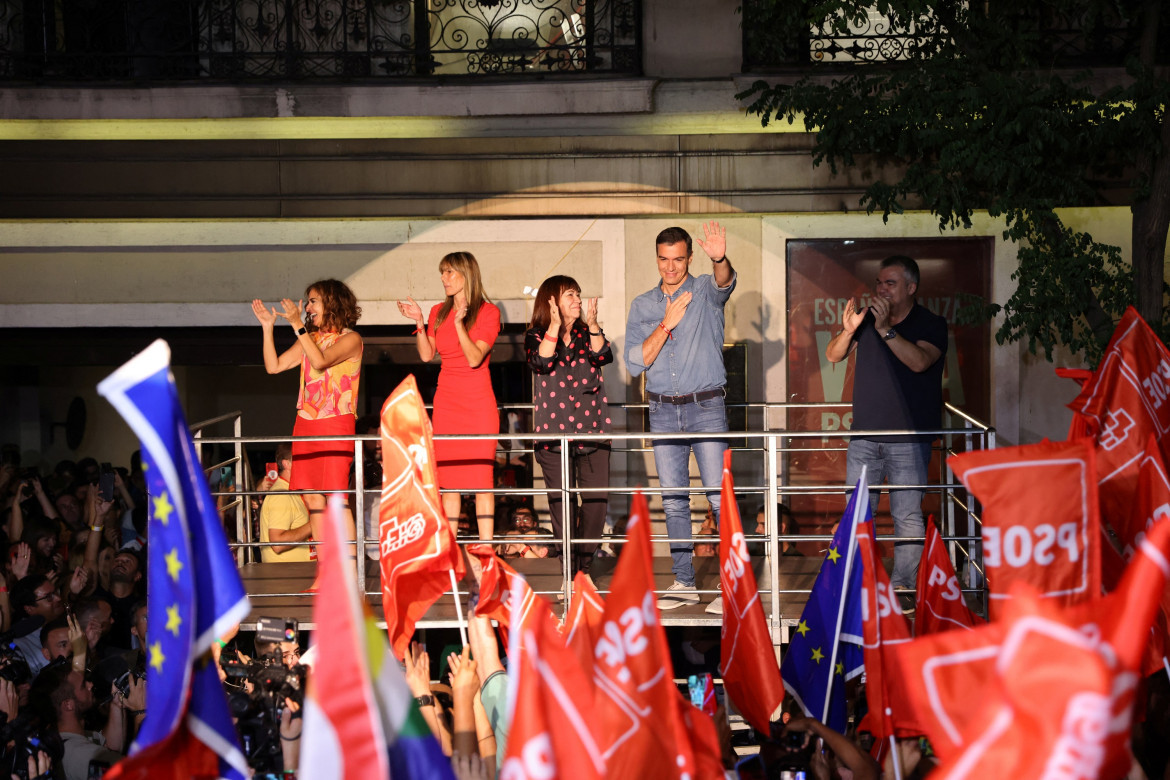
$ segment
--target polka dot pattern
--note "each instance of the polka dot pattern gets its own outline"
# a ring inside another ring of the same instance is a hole
[[[611,422],[604,412],[607,401],[603,392],[601,367],[613,362],[612,350],[608,340],[600,353],[592,353],[587,329],[580,321],[572,327],[568,346],[561,340],[557,340],[557,352],[550,358],[543,358],[538,352],[544,332],[536,329],[528,330],[525,342],[528,364],[538,378],[534,385],[534,433],[559,433],[565,431],[585,433],[606,433]]]

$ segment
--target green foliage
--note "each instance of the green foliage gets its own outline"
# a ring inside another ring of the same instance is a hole
[[[912,30],[907,58],[892,63],[853,65],[826,75],[814,69],[792,85],[759,82],[739,96],[766,126],[772,118],[802,119],[815,133],[813,161],[836,172],[866,159],[894,165],[901,178],[874,181],[865,189],[860,205],[886,217],[923,206],[938,217],[940,230],[970,226],[972,213],[979,209],[1006,220],[1005,238],[1020,242],[1017,290],[1005,303],[971,307],[984,316],[1002,315],[997,341],[1023,340],[1032,352],[1042,349],[1048,358],[1059,343],[1095,361],[1126,305],[1134,302],[1134,273],[1117,248],[1065,227],[1054,211],[1062,207],[1104,204],[1105,191],[1129,189],[1137,200],[1149,192],[1150,159],[1158,153],[1163,108],[1170,99],[1170,86],[1150,68],[1131,60],[1123,85],[1103,88],[1091,70],[1070,73],[1053,69],[1053,41],[1041,22],[1072,12],[1085,36],[1092,35],[1110,13],[1110,23],[1136,25],[1141,3],[1136,0],[1103,0],[1075,3],[1070,0],[1021,0],[1016,3],[927,3],[914,0],[880,0],[876,5],[896,30]],[[827,23],[845,35],[849,19],[864,20],[869,2],[815,2],[807,4],[806,25]]]

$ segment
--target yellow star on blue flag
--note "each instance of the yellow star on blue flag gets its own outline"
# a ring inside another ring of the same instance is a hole
[[[183,414],[169,366],[169,347],[160,339],[100,383],[98,389],[123,416],[141,440],[144,472],[151,510],[148,525],[148,598],[146,707],[148,714],[130,751],[132,755],[173,735],[185,716],[188,728],[219,756],[219,776],[239,780],[250,775],[214,665],[194,662],[207,652],[218,635],[247,616],[250,607]]]
[[[843,679],[850,679],[859,672],[863,664],[861,606],[862,567],[852,530],[856,513],[862,511],[856,497],[861,495],[864,508],[868,510],[867,490],[863,487],[854,492],[818,574],[781,666],[782,678],[786,687],[805,712],[843,733],[846,725],[846,710]]]

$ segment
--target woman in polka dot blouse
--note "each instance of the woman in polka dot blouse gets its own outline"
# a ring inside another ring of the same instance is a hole
[[[570,277],[558,275],[543,281],[537,293],[532,323],[525,340],[527,362],[534,374],[534,432],[538,434],[605,434],[610,424],[600,368],[614,361],[611,346],[597,322],[597,298],[582,302],[580,285]],[[595,539],[603,532],[607,510],[606,493],[589,493],[571,496],[567,512],[561,501],[562,470],[560,442],[553,441],[536,442],[534,455],[541,467],[547,487],[554,536],[561,538],[566,517],[573,536]],[[604,440],[569,441],[569,472],[565,481],[569,488],[605,488],[609,482],[610,443]],[[589,574],[597,543],[574,545],[573,570]]]

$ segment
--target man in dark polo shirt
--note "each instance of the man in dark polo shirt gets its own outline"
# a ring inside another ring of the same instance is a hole
[[[867,308],[850,299],[842,317],[844,329],[828,343],[825,355],[831,363],[841,362],[856,350],[852,432],[891,430],[914,431],[940,428],[942,403],[941,379],[948,339],[946,321],[915,302],[920,270],[913,259],[899,255],[882,260],[877,278],[875,295]],[[868,466],[868,483],[874,487],[886,482],[890,485],[926,485],[933,434],[876,435],[863,433],[850,439],[847,455],[847,484],[855,485],[864,466]],[[921,507],[924,490],[890,490],[890,503],[896,537],[923,537],[926,529]],[[923,541],[895,542],[895,562],[891,580],[893,587],[914,590]],[[871,509],[876,510],[879,490],[870,490]]]

